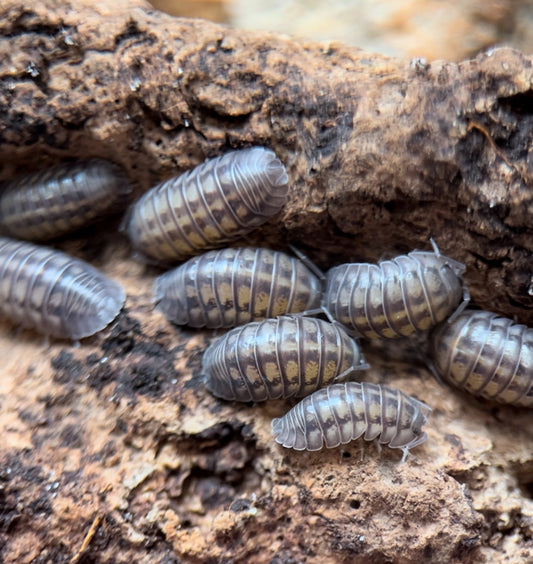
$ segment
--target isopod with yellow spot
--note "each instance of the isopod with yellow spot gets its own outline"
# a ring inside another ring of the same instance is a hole
[[[317,391],[306,397],[281,418],[275,418],[272,422],[272,429],[276,442],[285,447],[300,450],[316,451],[324,448],[333,448],[363,436],[368,442],[380,436],[379,442],[393,448],[403,449],[403,460],[410,449],[424,442],[428,437],[422,429],[432,409],[424,403],[398,390],[386,386],[369,383],[346,382],[341,384],[335,384]]]
[[[354,371],[367,368],[357,343],[347,335],[340,325],[313,318],[281,316],[275,319],[252,322],[232,330],[212,343],[204,354],[202,363],[208,389],[216,396],[228,400],[257,402],[282,398],[303,397],[324,386],[342,380]]]
[[[487,311],[468,310],[463,312],[450,322],[444,322],[433,330],[430,341],[430,356],[436,376],[458,388],[480,397],[494,401],[532,408],[533,404],[533,329]]]
[[[334,319],[346,326],[352,328],[357,336],[370,339],[406,337],[415,333],[429,330],[435,325],[453,314],[457,315],[469,303],[469,293],[461,278],[466,268],[463,264],[441,254],[433,242],[434,252],[417,251],[375,264],[359,263],[344,264],[328,270],[322,306]]]
[[[0,314],[14,322],[26,327],[31,327],[46,335],[75,340],[89,336],[103,329],[117,316],[125,301],[125,293],[118,283],[108,278],[88,263],[56,250],[6,238],[0,238]]]
[[[254,321],[286,314],[316,310],[320,304],[322,283],[301,261],[284,253],[264,248],[242,247],[211,251],[193,258],[176,268],[158,277],[155,283],[155,301],[159,310],[171,321],[179,325],[188,325],[193,327],[228,328]]]
[[[182,261],[207,250],[237,239],[261,225],[280,210],[286,201],[288,192],[288,176],[284,166],[272,151],[263,147],[255,147],[231,152],[213,159],[209,159],[192,170],[158,185],[150,190],[132,207],[125,227],[133,247],[139,254],[161,263]]]

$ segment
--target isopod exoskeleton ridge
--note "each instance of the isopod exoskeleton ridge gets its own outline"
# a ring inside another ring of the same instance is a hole
[[[75,340],[89,336],[103,329],[117,316],[125,301],[125,295],[121,286],[87,263],[57,250],[0,237],[0,314],[14,322],[26,327],[31,327],[46,335]]]
[[[248,149],[234,151],[204,162],[192,170],[158,185],[143,195],[130,211],[126,229],[133,247],[138,253],[161,263],[182,261],[212,248],[220,247],[223,243],[235,240],[261,225],[281,209],[286,202],[288,191],[288,177],[284,166],[271,150],[261,147],[255,147]]]
[[[366,367],[357,343],[351,339],[340,325],[313,318],[298,316],[291,317],[281,316],[277,318],[249,323],[232,330],[212,343],[204,354],[202,364],[208,389],[216,396],[228,400],[257,402],[281,398],[303,397],[322,387],[345,379],[348,374]]]
[[[94,159],[87,162],[67,163],[9,181],[2,186],[0,192],[0,231],[7,236],[38,242],[56,238],[97,221],[107,214],[118,212],[126,205],[132,189],[122,170],[116,164],[100,159]]]
[[[467,392],[493,401],[527,407],[533,407],[533,329],[516,323],[511,320],[486,311],[466,310],[450,322],[441,323],[432,333],[430,341],[430,356],[435,370],[439,378]]]
[[[356,439],[364,435],[364,440],[371,441],[379,436],[379,442],[393,448],[401,448],[404,452],[404,459],[408,450],[426,441],[427,435],[422,429],[432,409],[424,403],[393,388],[369,383],[346,382],[321,389],[306,397],[281,418],[277,418],[272,421],[272,429],[275,440],[283,446],[297,450],[317,451],[324,447],[333,448]]]
[[[299,260],[284,253],[263,248],[242,247],[210,251],[192,259],[157,278],[155,284],[155,302],[159,310],[171,321],[179,325],[188,325],[192,327],[227,328],[258,320],[317,309],[321,298],[322,282]]]

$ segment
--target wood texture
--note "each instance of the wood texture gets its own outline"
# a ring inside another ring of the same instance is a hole
[[[11,176],[13,164],[38,166],[67,157],[105,156],[123,165],[144,191],[153,183],[230,149],[256,144],[269,145],[287,165],[293,189],[282,221],[271,226],[273,240],[281,240],[287,233],[295,243],[311,242],[325,253],[321,264],[353,258],[376,261],[383,253],[428,248],[428,237],[433,236],[443,252],[465,263],[474,302],[533,323],[533,267],[529,258],[533,248],[530,224],[533,211],[530,102],[533,73],[531,58],[509,49],[497,49],[460,64],[435,62],[428,66],[416,61],[400,61],[333,44],[304,44],[284,37],[235,31],[199,20],[175,19],[124,1],[107,10],[104,5],[78,1],[71,12],[49,0],[33,10],[11,0],[2,8],[0,59],[0,145],[5,166],[1,176]]]
[[[289,410],[287,404],[250,407],[225,403],[207,394],[200,377],[201,356],[213,334],[175,328],[151,307],[151,285],[156,273],[131,259],[129,248],[109,224],[109,232],[92,230],[59,245],[120,281],[128,292],[126,308],[115,324],[77,349],[58,341],[45,348],[36,334],[0,324],[0,556],[7,562],[165,562],[434,562],[527,561],[533,559],[533,434],[530,411],[485,404],[438,385],[424,366],[424,344],[412,343],[365,347],[369,381],[398,388],[435,408],[427,425],[428,440],[399,465],[400,455],[353,443],[341,451],[307,454],[287,452],[273,442],[269,422]],[[286,165],[292,187],[286,209],[257,233],[256,242],[282,248],[289,239],[325,268],[349,259],[370,262],[418,249],[428,249],[431,235],[443,253],[467,265],[465,277],[475,304],[533,325],[532,57],[507,48],[497,49],[460,64],[396,60],[335,44],[306,43],[284,36],[235,30],[202,21],[177,19],[158,13],[139,0],[42,2],[3,1],[0,7],[0,179],[74,158],[104,157],[124,166],[139,195],[156,183],[229,150],[256,145],[271,147]]]

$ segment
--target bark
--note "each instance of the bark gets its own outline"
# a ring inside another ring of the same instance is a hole
[[[424,366],[414,343],[369,349],[370,380],[397,386],[434,406],[426,442],[402,465],[399,454],[357,441],[340,452],[294,453],[272,444],[269,420],[287,410],[288,404],[241,406],[217,401],[206,393],[200,375],[201,354],[213,334],[171,327],[149,304],[154,272],[133,261],[126,243],[110,233],[90,232],[61,244],[63,249],[89,260],[123,283],[128,293],[127,309],[110,329],[75,349],[56,342],[44,349],[38,336],[1,325],[0,346],[5,361],[0,386],[0,554],[6,562],[413,562],[458,562],[533,559],[532,434],[529,412],[487,405],[438,386]],[[140,1],[43,1],[32,7],[15,0],[5,0],[0,7],[0,178],[74,158],[105,157],[124,166],[140,194],[155,183],[230,149],[258,145],[271,146],[287,166],[292,186],[286,210],[257,233],[255,241],[281,247],[290,240],[325,268],[350,259],[371,260],[429,246],[431,236],[448,255],[467,264],[466,280],[476,305],[533,323],[532,138],[532,58],[511,49],[497,49],[461,63],[396,60],[337,44],[307,43],[278,35],[235,30],[198,20],[175,19],[152,10]]]

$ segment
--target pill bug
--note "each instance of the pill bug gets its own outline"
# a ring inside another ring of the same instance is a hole
[[[417,251],[375,264],[358,263],[344,264],[328,270],[322,305],[337,321],[353,329],[356,335],[370,339],[406,337],[414,333],[427,330],[449,316],[455,311],[461,311],[468,304],[469,294],[461,279],[466,266],[440,253],[435,245],[434,252]]]
[[[171,321],[177,324],[195,327],[222,328],[232,327],[255,320],[274,317],[279,315],[316,309],[320,303],[321,291],[321,281],[300,261],[284,253],[263,248],[243,247],[209,251],[158,277],[155,282],[155,306]]]
[[[286,201],[288,190],[288,177],[284,166],[272,151],[262,147],[256,147],[249,149],[230,152],[220,157],[209,160],[180,176],[161,183],[146,193],[132,208],[127,222],[126,229],[133,247],[140,254],[160,262],[181,261],[209,249],[219,247],[222,243],[234,240],[256,228],[280,210]]]
[[[252,322],[232,330],[212,343],[204,354],[202,363],[208,389],[216,396],[228,400],[261,402],[270,399],[303,397],[322,387],[344,378],[352,371],[367,367],[357,345],[339,325],[313,318],[281,316],[275,319]]]
[[[393,448],[402,448],[405,459],[408,450],[424,442],[428,437],[422,429],[432,409],[424,403],[396,389],[369,383],[346,382],[341,384],[335,384],[315,392],[305,398],[281,418],[275,418],[272,422],[272,431],[277,442],[285,447],[300,450],[316,451],[324,447],[331,448],[347,443],[364,435],[365,440],[370,441],[380,436],[379,442]]]
[[[450,323],[444,322],[433,330],[430,340],[430,357],[438,377],[447,382],[474,395],[498,402],[533,408],[533,329],[515,323],[511,320],[486,311],[469,310],[460,314]]]
[[[109,279],[89,264],[58,251],[28,243],[0,237],[0,314],[14,322],[51,336],[76,340],[93,334],[103,329],[114,319],[121,309],[125,299],[124,291],[118,283]]]
[[[95,159],[87,162],[67,163],[7,182],[2,187],[0,194],[0,230],[4,235],[32,241],[43,241],[55,238],[78,229],[101,218],[105,214],[118,211],[126,204],[131,188],[122,170],[115,164],[99,159]]]

